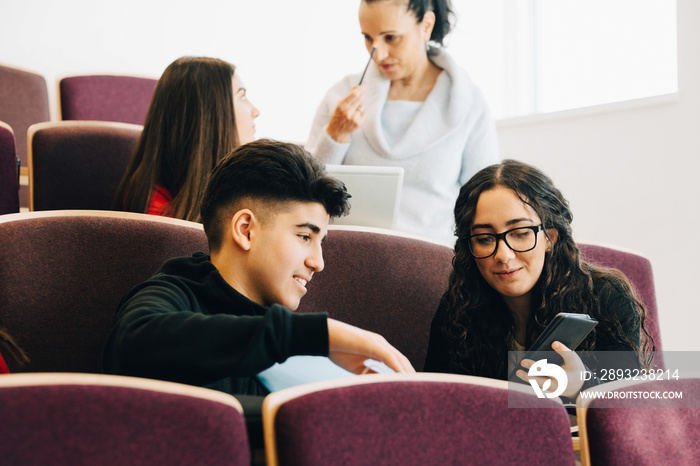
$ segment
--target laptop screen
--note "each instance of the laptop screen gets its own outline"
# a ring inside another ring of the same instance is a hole
[[[402,167],[370,166],[342,165],[326,165],[326,170],[328,174],[344,182],[348,191],[352,196],[350,200],[351,210],[348,216],[333,219],[333,224],[346,225],[353,225],[394,229],[397,223],[401,191],[403,183],[404,171]]]

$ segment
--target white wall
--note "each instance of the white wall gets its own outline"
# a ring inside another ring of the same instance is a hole
[[[203,0],[196,2],[185,0],[123,0],[119,1],[91,0],[0,0],[0,61],[40,72],[48,79],[50,95],[55,96],[57,78],[74,74],[109,73],[142,75],[157,78],[172,61],[183,55],[199,55],[217,57],[234,63],[247,88],[250,99],[263,112],[257,123],[258,135],[290,140],[305,140],[313,113],[327,88],[345,74],[363,69],[367,56],[356,19],[359,2],[355,0],[328,1],[324,0],[287,1],[283,0]],[[339,41],[338,54],[317,53],[317,43]]]
[[[699,350],[700,302],[694,294],[700,290],[700,236],[699,182],[700,164],[700,28],[700,3],[696,0],[678,0],[678,38],[679,94],[668,98],[654,98],[626,104],[614,104],[581,111],[574,111],[499,122],[498,127],[503,156],[524,160],[541,168],[550,175],[568,198],[575,216],[574,231],[578,239],[610,243],[643,253],[651,260],[654,270],[664,350]]]
[[[235,63],[253,102],[263,112],[257,123],[258,135],[299,142],[305,140],[315,108],[328,87],[346,73],[361,71],[367,57],[356,19],[359,0],[225,0],[169,0],[123,0],[119,2],[99,0],[0,0],[0,62],[34,70],[46,76],[53,99],[57,78],[74,74],[103,73],[135,74],[158,77],[169,63],[181,55],[202,55],[218,57]],[[695,333],[700,324],[700,309],[693,292],[700,283],[700,246],[693,243],[693,228],[700,229],[696,175],[700,161],[700,35],[700,1],[678,0],[679,38],[679,93],[676,99],[653,99],[635,104],[606,106],[597,109],[498,122],[503,155],[534,163],[551,175],[573,205],[577,238],[621,245],[649,256],[655,271],[664,348],[670,350],[700,349]],[[482,50],[459,53],[465,67],[472,68],[470,60],[485,61],[484,46],[500,46],[473,36],[486,27],[481,17],[464,17],[459,24]],[[321,52],[318,44],[334,44],[330,52]],[[481,74],[474,72],[477,83]]]

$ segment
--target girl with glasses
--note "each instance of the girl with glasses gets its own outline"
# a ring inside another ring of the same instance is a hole
[[[647,351],[653,351],[653,340],[645,326],[646,311],[625,276],[619,271],[594,265],[583,260],[572,235],[571,223],[573,218],[567,201],[547,176],[534,167],[512,160],[506,160],[480,171],[462,187],[454,209],[457,240],[448,290],[443,297],[432,323],[425,371],[457,373],[503,379],[508,375],[509,353],[528,349],[557,314],[561,312],[587,314],[600,322],[576,350],[626,352],[615,362],[624,368],[639,367],[649,364]],[[580,390],[600,381],[594,377],[585,384],[580,375],[581,371],[597,372],[593,353],[585,360],[558,341],[552,347],[562,358],[568,381],[564,397],[575,398]],[[527,370],[533,362],[525,361],[517,376],[527,382]]]

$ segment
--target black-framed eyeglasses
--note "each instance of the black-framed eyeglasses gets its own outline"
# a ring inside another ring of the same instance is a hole
[[[526,252],[535,248],[537,244],[537,233],[544,229],[541,225],[515,228],[499,234],[479,234],[471,235],[468,242],[471,254],[477,259],[482,259],[490,257],[496,253],[501,238],[509,248],[515,252]]]

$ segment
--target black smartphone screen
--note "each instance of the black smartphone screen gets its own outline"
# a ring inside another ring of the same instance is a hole
[[[573,351],[574,351],[593,329],[597,325],[598,321],[585,314],[559,313],[545,329],[532,346],[528,349],[523,358],[524,359],[538,360],[546,357],[549,363],[557,364],[559,365],[563,364],[563,359],[553,350],[551,346],[554,341],[559,341]],[[515,378],[515,371],[520,368],[519,364],[511,373],[509,379]]]

